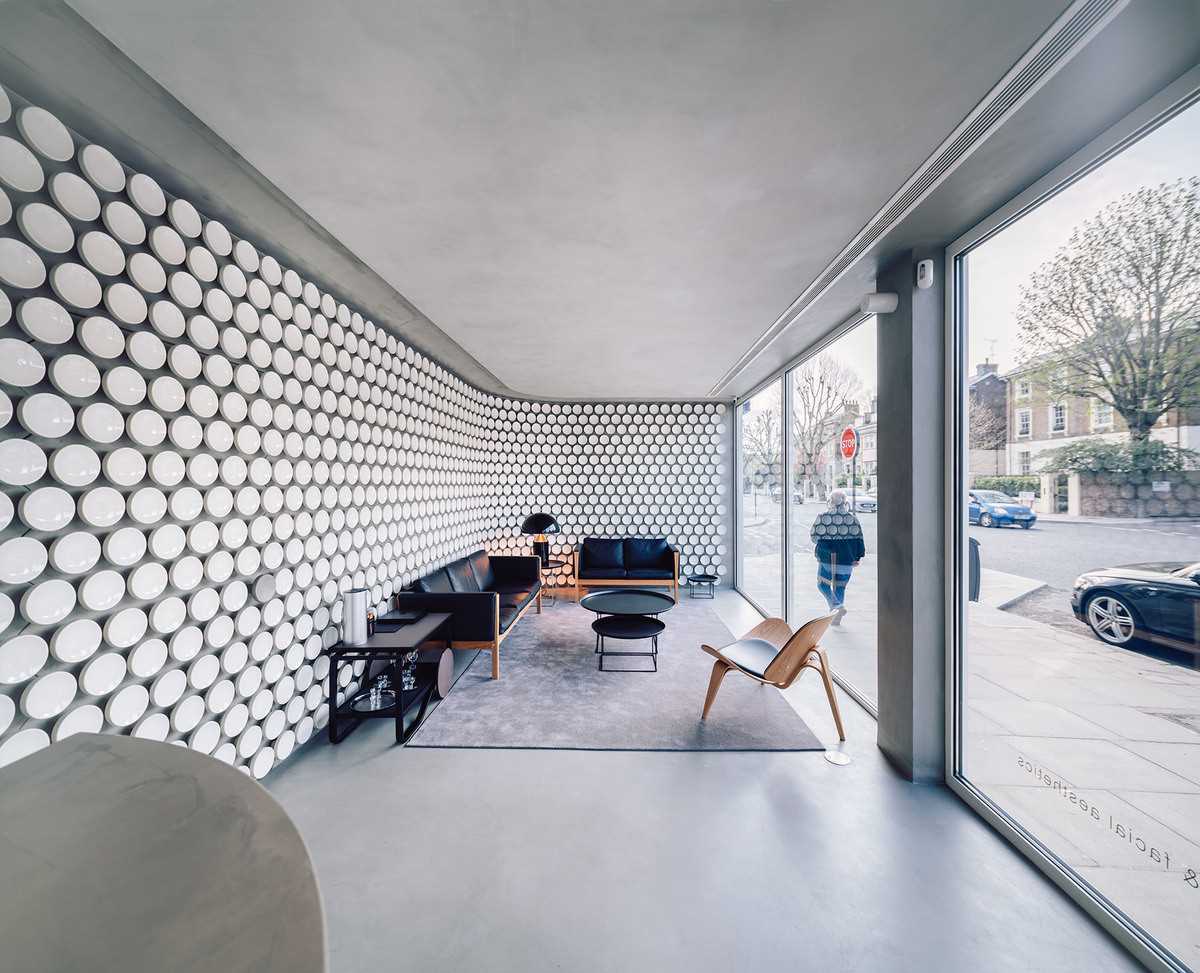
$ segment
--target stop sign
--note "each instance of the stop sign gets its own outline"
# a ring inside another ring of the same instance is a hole
[[[856,429],[852,426],[848,426],[842,430],[840,435],[839,444],[840,451],[843,458],[848,460],[854,458],[857,453],[859,446],[859,437]]]

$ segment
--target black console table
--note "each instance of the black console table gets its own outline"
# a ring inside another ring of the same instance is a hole
[[[436,672],[423,675],[419,668],[416,672],[417,685],[411,689],[403,689],[404,657],[432,641],[444,641],[446,648],[450,648],[450,623],[453,616],[448,613],[429,613],[416,621],[398,627],[385,615],[378,620],[376,633],[362,646],[350,646],[339,642],[330,649],[329,689],[330,713],[328,726],[330,743],[339,743],[367,718],[395,718],[396,743],[405,743],[420,726],[426,716],[429,700],[437,684]],[[336,705],[339,670],[342,664],[365,661],[363,690],[369,686],[372,664],[378,662],[388,662],[392,672],[392,690],[396,696],[394,705],[375,710],[362,711],[354,708],[354,701],[361,693],[349,698],[341,706]],[[407,708],[420,700],[420,708],[417,717],[408,731],[404,730],[404,714]]]

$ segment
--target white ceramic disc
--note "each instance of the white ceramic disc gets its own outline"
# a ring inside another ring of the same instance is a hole
[[[105,652],[94,656],[81,671],[79,685],[88,696],[104,696],[112,692],[125,678],[127,671],[127,664],[124,656],[115,652]]]
[[[44,639],[37,635],[23,634],[0,644],[0,684],[12,685],[22,683],[36,675],[45,665],[49,657],[49,648]]]
[[[79,413],[78,422],[80,430],[87,439],[100,444],[110,444],[121,438],[125,430],[124,416],[112,405],[102,402],[97,402],[86,407]]]
[[[123,496],[113,488],[102,486],[89,489],[81,497],[78,504],[79,515],[89,525],[97,527],[111,527],[125,516],[125,501]]]
[[[131,406],[139,404],[146,397],[146,382],[138,371],[128,366],[117,366],[106,371],[103,378],[103,388],[109,399],[119,405]]]
[[[116,486],[130,487],[136,485],[144,478],[147,466],[145,458],[140,452],[129,447],[121,447],[105,455],[104,468],[106,477]]]
[[[33,289],[41,286],[46,281],[46,269],[42,260],[30,246],[15,238],[0,238],[0,282],[16,288]]]
[[[0,225],[4,225],[11,219],[12,213],[12,205],[6,192],[0,187]]]
[[[53,290],[66,304],[79,309],[88,310],[97,306],[103,297],[102,285],[90,269],[79,263],[66,262],[55,265],[50,274],[50,282]]]
[[[112,153],[99,145],[89,144],[81,149],[79,155],[79,166],[90,181],[98,188],[110,193],[121,192],[125,187],[126,180],[125,173],[120,163]]]
[[[15,618],[16,610],[12,600],[9,595],[0,592],[0,632],[5,631]],[[3,733],[2,721],[0,719],[0,733]]]
[[[116,727],[123,728],[132,725],[139,720],[148,708],[150,700],[150,693],[144,686],[135,684],[122,688],[108,699],[105,709],[105,715],[109,723]]]
[[[74,142],[65,125],[55,116],[46,110],[36,106],[25,106],[17,114],[16,123],[19,131],[28,144],[45,157],[58,162],[70,161],[74,154]]]
[[[215,281],[218,271],[216,260],[208,249],[197,244],[188,251],[187,264],[189,270],[199,281],[210,282]]]
[[[76,707],[63,715],[56,723],[52,731],[51,735],[54,742],[59,742],[77,733],[100,733],[104,724],[104,713],[99,707],[93,704],[85,704]]]
[[[151,688],[151,698],[154,704],[159,707],[167,707],[172,706],[181,699],[187,688],[187,682],[186,673],[181,669],[173,669],[162,673],[153,681]]]
[[[102,546],[100,540],[93,534],[81,531],[76,531],[59,536],[51,545],[49,553],[50,563],[60,572],[70,575],[82,575],[92,570],[98,562],[101,555]]]
[[[104,636],[106,641],[115,648],[122,649],[129,648],[143,638],[147,631],[148,621],[145,611],[140,608],[127,608],[110,616],[104,626]]]
[[[186,535],[183,529],[177,524],[165,524],[155,529],[151,534],[149,540],[149,549],[156,557],[169,561],[179,556],[184,550],[186,546]]]
[[[190,273],[183,271],[176,271],[170,275],[168,286],[172,298],[179,304],[187,308],[197,308],[201,305],[203,297],[203,291],[199,282]]]
[[[219,280],[221,288],[233,299],[239,299],[245,296],[248,284],[245,274],[236,264],[227,264],[219,271]]]
[[[186,472],[186,464],[182,457],[177,453],[171,450],[164,450],[154,453],[149,463],[149,472],[152,480],[161,486],[168,487],[173,487],[181,482]]]
[[[170,719],[165,713],[153,713],[142,718],[131,732],[133,736],[160,742],[165,741],[170,731]]]
[[[166,663],[168,656],[167,644],[162,639],[152,638],[143,642],[132,651],[129,656],[129,671],[138,678],[149,678],[159,672]]]
[[[41,676],[26,687],[21,696],[21,710],[30,718],[40,720],[51,719],[64,712],[74,700],[77,692],[77,683],[75,678],[70,672],[58,671]]]
[[[219,256],[228,256],[232,253],[233,242],[228,230],[219,221],[211,220],[204,225],[203,238],[209,249]]]
[[[217,321],[226,322],[232,319],[233,312],[233,305],[231,299],[223,290],[216,288],[211,288],[205,291],[203,303],[205,310]]]
[[[149,395],[151,403],[162,412],[174,413],[182,409],[186,402],[186,394],[180,382],[172,376],[161,376],[153,380],[149,388]]]
[[[70,217],[85,222],[93,221],[101,214],[101,203],[94,189],[83,179],[75,173],[61,171],[50,178],[48,187],[50,195],[56,206]]]
[[[75,240],[74,233],[68,221],[55,209],[40,201],[23,205],[17,212],[17,225],[29,241],[41,249],[51,253],[60,254],[68,252],[74,245]]]
[[[131,439],[138,445],[151,448],[156,447],[162,443],[166,437],[167,429],[165,420],[156,412],[150,409],[142,409],[131,415],[128,422],[128,432]]]
[[[138,563],[143,557],[147,549],[146,535],[134,527],[125,527],[108,534],[103,541],[103,550],[106,560],[117,566],[125,567]]]
[[[147,233],[144,222],[135,209],[123,201],[115,200],[106,204],[102,211],[102,220],[107,229],[118,241],[129,246],[139,246],[145,242]]]
[[[6,326],[12,317],[12,303],[7,294],[0,290],[0,327]]]
[[[64,398],[52,393],[36,393],[22,400],[18,408],[18,415],[22,425],[33,435],[49,439],[61,438],[74,428],[74,411]]]
[[[184,591],[189,591],[197,587],[203,579],[203,567],[198,558],[189,555],[177,559],[171,567],[170,574],[172,584],[177,588]]]
[[[116,324],[107,318],[100,316],[92,316],[81,322],[78,328],[79,343],[93,356],[106,360],[117,358],[126,351],[124,334]],[[96,389],[100,384],[97,374]]]
[[[166,348],[159,336],[147,331],[141,331],[131,336],[128,341],[128,354],[131,360],[140,367],[147,370],[158,370],[166,363]]]
[[[76,602],[75,590],[69,582],[61,579],[52,579],[47,581],[43,581],[27,589],[21,599],[21,614],[30,624],[43,626],[56,624],[64,619],[74,610]]]
[[[172,420],[168,426],[168,435],[173,444],[179,449],[190,450],[198,448],[203,441],[203,428],[193,416],[187,415],[181,415]]]
[[[200,725],[189,737],[189,746],[198,753],[211,754],[219,742],[221,735],[220,724],[211,720]]]
[[[50,653],[61,662],[74,663],[89,659],[100,646],[102,632],[100,625],[90,618],[79,618],[61,627],[50,639]]]
[[[149,316],[151,323],[157,332],[167,338],[179,338],[184,334],[186,325],[184,315],[176,305],[169,300],[164,299],[153,302],[149,310]]]
[[[0,744],[0,767],[6,766],[50,745],[50,737],[45,731],[39,728],[25,728],[10,736]]]
[[[0,136],[0,183],[20,192],[38,192],[44,183],[44,173],[41,165],[34,154],[18,141],[8,136]]]
[[[188,381],[198,378],[202,371],[202,361],[197,351],[189,345],[181,343],[173,346],[168,356],[170,368],[179,378]]]
[[[34,443],[24,439],[10,439],[0,442],[0,483],[16,486],[26,486],[37,482],[47,471],[47,461],[44,451]]]
[[[168,635],[178,630],[186,618],[186,607],[182,600],[176,597],[168,597],[155,604],[150,613],[150,626],[159,634]]]
[[[101,462],[94,450],[84,444],[70,444],[55,451],[50,457],[49,470],[54,479],[66,486],[79,487],[92,483],[99,475],[101,468]]]
[[[147,215],[156,217],[164,214],[166,210],[166,198],[161,188],[154,179],[140,172],[129,177],[127,188],[128,195],[133,202],[141,211]]]
[[[132,493],[127,502],[128,514],[133,520],[142,525],[151,525],[157,523],[165,516],[167,509],[167,501],[163,492],[156,487],[144,487]]]
[[[93,230],[83,235],[79,241],[79,251],[84,261],[95,273],[105,276],[118,276],[126,270],[126,260],[124,252],[115,239],[103,231]]]
[[[168,581],[168,573],[166,567],[156,562],[151,562],[140,565],[130,576],[128,582],[130,594],[139,599],[148,601],[157,598],[166,589]]]
[[[104,300],[106,308],[120,322],[131,325],[141,324],[146,318],[147,306],[144,296],[133,286],[123,281],[118,281],[107,286],[104,291]]]
[[[117,605],[126,594],[126,586],[124,577],[116,571],[109,569],[103,569],[88,576],[81,585],[79,591],[79,599],[86,608],[99,612],[108,611]]]
[[[75,502],[71,495],[61,488],[54,486],[46,486],[31,491],[22,498],[18,506],[18,511],[22,521],[31,529],[40,531],[53,532],[62,531],[75,517]]]
[[[202,220],[194,206],[184,199],[175,199],[168,205],[168,219],[183,236],[191,238],[199,237],[202,230]]]
[[[23,330],[34,339],[52,344],[62,344],[74,337],[75,327],[73,319],[64,307],[56,301],[43,297],[33,297],[22,301],[17,308],[16,317]]]
[[[128,259],[128,272],[131,279],[142,291],[154,294],[161,293],[166,285],[166,273],[159,261],[149,254],[144,252],[137,252]]]
[[[187,322],[187,334],[189,339],[196,347],[207,351],[216,348],[219,340],[219,331],[213,321],[205,315],[195,315]]]

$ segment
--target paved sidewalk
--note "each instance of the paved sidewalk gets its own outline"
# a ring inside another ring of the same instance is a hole
[[[1104,517],[1092,517],[1054,513],[1038,513],[1038,520],[1054,523],[1081,524],[1104,526],[1150,526],[1195,525],[1200,524],[1200,519],[1185,517],[1116,518]]]
[[[965,770],[967,777],[1052,850],[1195,969],[1200,969],[1200,735],[1200,672],[1107,645],[1084,634],[1077,635],[982,604],[969,606],[966,661]]]

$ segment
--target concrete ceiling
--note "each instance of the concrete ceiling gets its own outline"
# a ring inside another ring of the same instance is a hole
[[[704,395],[1067,6],[1066,0],[906,0],[901,4],[866,0],[607,0],[603,3],[500,0],[371,3],[364,0],[218,0],[185,6],[153,0],[72,0],[73,7],[287,195],[504,383],[522,394],[559,397],[699,397]]]

